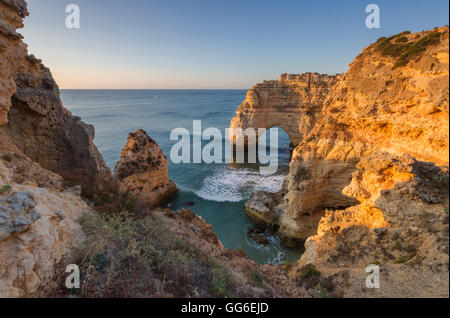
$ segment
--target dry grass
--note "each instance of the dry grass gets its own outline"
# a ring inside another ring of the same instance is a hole
[[[74,262],[80,266],[81,276],[81,289],[71,293],[63,288],[59,291],[59,296],[92,297],[233,297],[232,291],[235,283],[229,269],[190,246],[183,240],[176,237],[157,213],[149,213],[146,217],[138,218],[130,212],[132,205],[126,198],[121,200],[120,207],[115,206],[108,214],[105,210],[99,215],[88,214],[84,215],[80,222],[87,236],[85,244],[76,250]],[[183,217],[190,219],[190,214],[186,213]]]

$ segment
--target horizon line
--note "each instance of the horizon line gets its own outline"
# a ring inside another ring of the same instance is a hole
[[[251,88],[135,88],[137,89],[131,88],[59,88],[59,90],[131,90],[129,91],[136,90],[248,90]]]

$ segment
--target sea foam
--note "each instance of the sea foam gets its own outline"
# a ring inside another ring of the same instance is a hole
[[[285,177],[285,174],[267,175],[261,174],[258,170],[237,168],[227,166],[218,168],[211,174],[204,179],[201,189],[195,192],[196,195],[205,200],[220,202],[238,202],[247,199],[257,191],[264,191],[274,193],[280,191]]]

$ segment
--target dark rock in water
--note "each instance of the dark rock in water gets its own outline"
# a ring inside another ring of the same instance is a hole
[[[192,201],[188,201],[184,203],[185,205],[194,206],[195,204],[196,203]]]
[[[267,237],[262,234],[256,234],[258,235],[254,235],[250,238],[256,242],[262,245],[268,245],[269,243],[269,242],[267,238]]]
[[[264,245],[266,245],[265,246],[269,244],[269,241],[264,232],[256,228],[250,228],[247,233],[251,239],[259,244]]]

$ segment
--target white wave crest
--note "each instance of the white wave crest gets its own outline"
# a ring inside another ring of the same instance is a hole
[[[238,202],[247,199],[257,191],[264,191],[274,193],[281,190],[285,175],[281,174],[273,175],[265,175],[256,170],[246,169],[238,169],[228,166],[219,168],[210,175],[204,179],[201,189],[195,192],[196,195],[205,200],[220,202]]]

